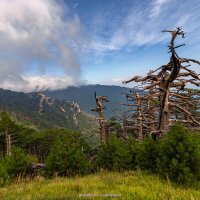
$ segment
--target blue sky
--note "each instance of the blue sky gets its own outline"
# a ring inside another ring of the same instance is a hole
[[[0,35],[1,39],[0,46],[0,87],[21,91],[29,91],[47,89],[60,89],[71,85],[92,84],[103,84],[122,85],[121,82],[130,78],[136,75],[143,75],[150,70],[168,62],[169,58],[167,46],[170,39],[170,34],[160,32],[164,29],[173,29],[178,26],[182,26],[184,31],[187,32],[185,39],[178,40],[177,44],[185,43],[187,45],[177,50],[181,57],[189,57],[200,60],[200,0],[108,0],[36,0],[32,1],[10,0],[12,1],[0,0]]]
[[[104,0],[98,1],[90,0],[81,1],[66,1],[73,10],[73,8],[83,21],[83,25],[86,29],[92,41],[91,50],[88,55],[82,58],[82,62],[84,63],[83,72],[88,82],[94,83],[97,81],[101,83],[107,83],[120,84],[120,81],[132,75],[142,74],[147,73],[149,69],[154,68],[168,61],[169,57],[166,46],[168,43],[170,35],[161,33],[161,30],[166,29],[173,29],[178,26],[183,26],[184,30],[188,32],[187,37],[183,42],[187,44],[185,50],[181,50],[181,53],[189,56],[195,56],[196,59],[200,58],[197,52],[200,50],[196,41],[193,41],[193,37],[199,41],[198,35],[200,28],[200,24],[199,20],[200,14],[200,2],[196,1],[166,0],[145,1],[129,0],[122,1],[120,0]]]

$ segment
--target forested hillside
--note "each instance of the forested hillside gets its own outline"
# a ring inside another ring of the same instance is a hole
[[[53,98],[48,97],[41,93],[30,93],[28,94],[20,92],[15,92],[7,90],[0,89],[0,107],[1,111],[9,112],[16,120],[32,125],[36,126],[38,128],[55,128],[61,127],[71,129],[76,129],[76,130],[89,127],[95,122],[90,119],[89,115],[85,114],[77,103],[73,101],[64,100],[60,100]]]

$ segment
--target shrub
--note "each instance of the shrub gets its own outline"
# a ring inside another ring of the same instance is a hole
[[[25,154],[22,149],[13,146],[11,150],[11,155],[5,157],[5,166],[7,170],[7,172],[11,178],[15,178],[17,176],[21,176],[25,173],[28,166],[27,158]]]
[[[159,141],[156,141],[154,140],[150,137],[146,137],[142,143],[139,143],[138,148],[136,159],[136,162],[138,166],[141,170],[145,170],[150,171],[154,173],[157,172],[157,163],[159,148]]]
[[[62,176],[69,176],[82,175],[87,173],[88,172],[89,164],[86,155],[83,151],[82,147],[81,147],[75,142],[69,138],[63,141],[59,140],[58,140],[55,144],[51,150],[51,152],[48,156],[46,160],[46,175],[51,177],[51,176],[55,175]]]
[[[38,163],[39,161],[36,155],[32,154],[27,154],[27,161],[29,165],[32,165],[34,163]]]
[[[97,155],[97,166],[108,170],[116,170],[118,171],[132,169],[135,167],[135,149],[136,141],[130,141],[126,142],[121,140],[116,137],[116,135],[112,134],[107,140],[105,145],[102,145],[99,150],[99,152]]]
[[[0,186],[3,186],[5,183],[10,181],[10,176],[8,174],[7,169],[5,164],[5,160],[3,159],[1,160],[0,161]]]
[[[192,134],[188,133],[190,132],[178,123],[177,125],[173,126],[169,132],[166,136],[161,142],[160,154],[158,164],[159,172],[162,176],[167,177],[171,180],[182,184],[190,184],[194,182],[200,178],[200,157],[199,146],[195,140],[195,139]]]

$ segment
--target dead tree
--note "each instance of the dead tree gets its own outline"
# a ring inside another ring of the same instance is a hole
[[[143,132],[142,128],[143,120],[142,111],[141,104],[142,106],[142,101],[141,97],[139,93],[136,93],[136,97],[137,109],[137,126],[138,140],[141,141],[143,140]]]
[[[113,109],[114,114],[115,112],[116,118],[120,123],[121,120],[122,124],[122,128],[121,133],[122,138],[123,138],[126,140],[130,138],[128,137],[134,134],[134,130],[133,123],[131,119],[132,119],[132,116],[128,114],[129,110],[124,111],[124,108],[123,111],[119,110]],[[121,106],[126,105],[128,104],[120,104]]]
[[[105,122],[104,109],[103,102],[108,102],[107,96],[97,96],[95,91],[94,96],[95,94],[96,108],[92,109],[91,110],[91,111],[96,112],[100,115],[99,116],[98,121],[99,119],[100,138],[101,144],[105,144],[106,136],[105,126]]]
[[[182,36],[183,39],[185,35],[180,26],[177,29],[172,31],[166,30],[161,32],[168,32],[171,34],[171,38],[170,45],[168,46],[170,55],[171,54],[169,63],[158,68],[158,69],[151,71],[144,77],[136,76],[129,80],[124,82],[126,84],[133,81],[137,83],[141,83],[143,90],[147,93],[146,97],[148,102],[148,115],[149,123],[148,127],[151,131],[151,133],[156,133],[160,137],[167,133],[168,130],[171,125],[171,119],[170,119],[176,109],[181,115],[184,113],[185,118],[190,119],[193,125],[200,126],[200,124],[192,114],[189,110],[189,101],[185,101],[187,100],[189,93],[183,92],[187,85],[190,84],[197,86],[200,86],[200,78],[198,74],[190,69],[190,63],[194,63],[200,65],[200,62],[193,59],[180,58],[175,50],[185,44],[175,46],[175,41],[178,36]],[[152,103],[155,101],[159,102],[159,109]],[[183,101],[185,103],[180,103]],[[156,128],[156,123],[158,125]]]
[[[6,139],[5,137],[6,143],[5,141],[6,145],[6,155],[10,156],[11,154],[11,135],[8,130],[7,128],[6,130]]]
[[[192,129],[194,128],[195,129],[200,126],[199,117],[198,113],[200,101],[200,94],[198,90],[188,89],[186,89],[180,93],[171,93],[170,96],[170,105],[171,109],[176,117],[175,117],[169,120],[171,121],[169,122],[180,121],[185,124],[188,128]]]
[[[137,88],[130,91],[132,93],[126,94],[127,102],[129,103],[123,104],[129,108],[124,112],[124,115],[127,115],[126,120],[124,124],[124,128],[125,130],[127,129],[132,130],[133,133],[137,132],[136,133],[136,134],[138,141],[142,141],[144,137],[144,136],[149,130],[149,126],[148,128],[149,120],[147,116],[146,118],[147,112],[146,114],[148,101],[147,100],[146,95],[143,94],[143,91]],[[133,103],[130,103],[128,102],[132,102]]]

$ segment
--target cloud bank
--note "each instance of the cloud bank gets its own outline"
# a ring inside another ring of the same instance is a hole
[[[39,76],[22,76],[21,81],[19,78],[17,81],[17,79],[10,81],[9,79],[5,79],[3,83],[2,82],[2,87],[13,91],[18,91],[29,92],[33,91],[38,92],[38,91],[55,90],[62,89],[67,87],[76,85],[77,86],[81,85],[85,82],[82,81],[80,82],[74,80],[72,77],[60,76],[55,76],[41,75]]]
[[[81,48],[81,41],[82,29],[79,17],[75,14],[72,15],[65,4],[59,4],[54,0],[28,0],[24,1],[20,0],[1,0],[0,5],[0,83],[0,87],[11,89],[18,91],[32,91],[39,88],[47,87],[48,83],[48,89],[54,89],[64,87],[81,81],[81,73],[80,66],[77,55]],[[50,70],[62,74],[61,80],[59,82],[59,75],[50,75]],[[36,75],[32,76],[28,76],[31,72]]]

